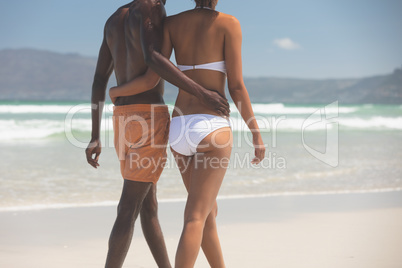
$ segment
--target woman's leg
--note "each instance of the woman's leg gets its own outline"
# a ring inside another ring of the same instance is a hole
[[[208,135],[200,144],[198,148],[198,152],[192,161],[192,167],[190,181],[188,185],[188,197],[185,211],[183,232],[179,244],[176,256],[176,262],[175,267],[180,268],[189,268],[194,266],[203,238],[206,221],[216,205],[216,199],[227,168],[231,152],[232,136],[230,128],[222,128]],[[204,245],[208,247],[213,242],[209,241]],[[205,251],[210,252],[209,248]],[[213,221],[212,225],[216,225]],[[216,233],[216,231],[211,232]]]
[[[212,268],[221,268],[225,267],[225,265],[222,251],[217,230],[216,221],[217,212],[218,210],[216,200],[215,204],[212,210],[208,216],[206,220],[205,225],[203,232],[203,238],[201,246],[206,257],[209,263]]]
[[[217,215],[217,205],[216,201],[214,207],[211,212],[208,216],[205,225],[203,233],[202,244],[202,248],[211,268],[218,268],[225,267],[222,251],[217,231],[216,223],[215,219]],[[194,164],[193,165],[194,157],[192,156],[186,156],[179,154],[172,149],[172,153],[174,156],[178,167],[182,176],[183,181],[188,192],[189,190],[190,180]]]

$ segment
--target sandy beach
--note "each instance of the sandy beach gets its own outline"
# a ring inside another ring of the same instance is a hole
[[[249,198],[223,199],[219,200],[219,214],[218,219],[221,239],[227,265],[231,268],[263,268],[267,267],[284,268],[299,267],[354,268],[358,267],[373,268],[402,268],[402,256],[400,252],[402,245],[402,192],[385,192],[381,193],[278,196]],[[0,213],[0,267],[20,268],[31,267],[45,268],[50,267],[103,267],[107,249],[107,240],[115,218],[115,206],[39,210],[37,211],[12,211]],[[172,263],[182,226],[182,217],[184,202],[160,202],[160,219]],[[133,242],[124,267],[156,267],[142,234],[138,221]],[[209,267],[201,252],[195,267]]]

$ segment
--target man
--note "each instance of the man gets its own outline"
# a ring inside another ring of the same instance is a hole
[[[121,198],[118,207],[118,214],[110,236],[108,253],[105,267],[118,267],[122,266],[130,245],[134,229],[134,222],[140,213],[143,232],[158,267],[171,267],[168,257],[162,233],[157,216],[156,183],[163,168],[163,160],[165,156],[169,122],[169,114],[162,98],[164,86],[162,80],[153,89],[137,95],[117,98],[115,104],[114,117],[115,147],[121,163],[121,170],[124,182]],[[222,114],[228,116],[229,108],[227,101],[217,93],[206,89],[197,84],[179,71],[170,61],[162,56],[160,52],[163,36],[163,22],[166,15],[164,7],[166,0],[136,0],[118,9],[107,21],[104,30],[104,39],[101,46],[92,89],[92,137],[86,153],[88,163],[96,169],[99,165],[98,160],[101,152],[100,133],[100,123],[106,92],[107,83],[113,69],[119,86],[143,74],[149,66],[164,79],[198,97],[200,101]],[[145,168],[133,163],[133,158],[144,160],[152,158],[156,164],[149,168]]]

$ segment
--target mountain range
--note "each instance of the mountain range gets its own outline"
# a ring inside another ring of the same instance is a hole
[[[0,100],[67,101],[90,101],[92,81],[97,59],[93,57],[87,57],[76,54],[64,54],[47,51],[28,49],[8,49],[0,51]],[[398,68],[388,74],[361,78],[331,79],[304,79],[269,77],[254,78],[244,77],[252,102],[263,103],[312,104],[329,103],[337,100],[342,104],[359,104],[363,103],[380,104],[402,104],[402,70]],[[165,100],[172,103],[177,95],[177,88],[166,82]],[[109,87],[117,84],[113,74],[109,83]]]

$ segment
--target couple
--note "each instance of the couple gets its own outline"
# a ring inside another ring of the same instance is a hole
[[[188,192],[184,218],[184,226],[176,254],[175,267],[189,268],[194,266],[201,246],[211,267],[225,267],[215,221],[217,210],[216,198],[228,165],[232,146],[232,134],[228,119],[229,107],[227,100],[223,97],[226,78],[231,96],[253,135],[255,150],[254,164],[258,164],[264,157],[265,149],[242,77],[241,48],[241,31],[239,23],[234,17],[215,11],[218,0],[195,0],[195,9],[166,18],[163,0],[136,0],[118,9],[105,24],[104,40],[101,47],[92,90],[92,139],[86,151],[88,163],[97,169],[101,151],[100,136],[100,123],[108,79],[114,69],[119,86],[111,89],[109,94],[115,106],[113,114],[116,150],[121,164],[121,172],[124,179],[122,194],[118,207],[118,214],[110,238],[106,267],[122,267],[131,242],[135,221],[140,213],[143,232],[158,267],[171,267],[157,215],[156,185],[163,168],[163,161],[166,157],[166,147],[168,139]],[[172,121],[163,100],[163,82],[160,77],[177,86],[179,90]],[[174,48],[177,64],[177,68],[168,60]],[[150,165],[146,167],[139,165],[147,158]],[[217,166],[215,160],[222,161]]]

